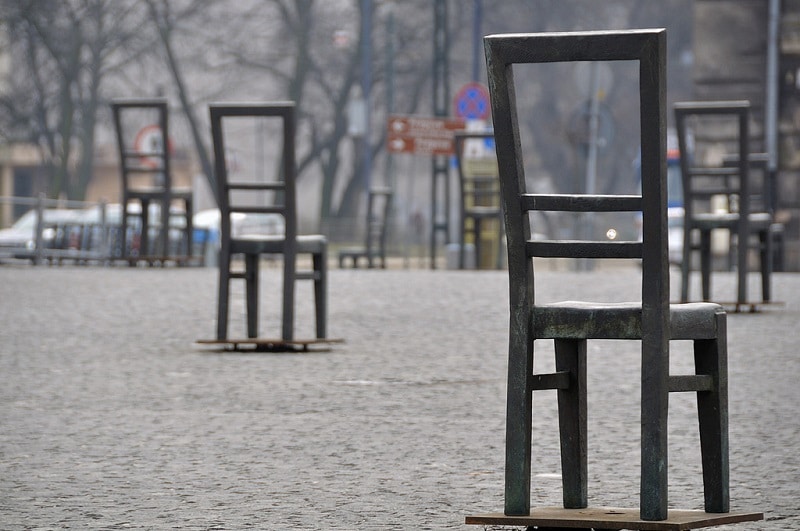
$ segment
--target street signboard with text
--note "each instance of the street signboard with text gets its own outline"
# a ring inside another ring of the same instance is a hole
[[[410,153],[422,155],[454,155],[454,132],[465,129],[465,122],[461,119],[399,115],[391,115],[388,120],[388,127],[387,148],[390,153]]]

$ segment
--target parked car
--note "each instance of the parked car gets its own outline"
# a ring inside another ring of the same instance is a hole
[[[285,225],[283,217],[278,214],[255,214],[233,213],[231,217],[232,227],[232,236],[237,237],[251,235],[282,235],[285,231]],[[193,226],[197,229],[204,229],[208,230],[212,241],[219,241],[219,237],[221,217],[219,209],[208,209],[196,213],[193,217]]]
[[[122,208],[120,204],[108,204],[103,207],[97,205],[82,209],[45,209],[42,230],[42,248],[50,255],[63,258],[65,253],[54,253],[67,250],[75,254],[74,258],[81,258],[80,254],[100,253],[106,256],[115,257],[121,256],[121,224]],[[30,259],[35,258],[38,221],[37,209],[31,209],[9,228],[0,230],[0,257]],[[170,219],[169,240],[169,251],[177,253],[184,238],[185,218],[181,209],[175,209]],[[137,235],[141,230],[140,205],[135,203],[129,206],[129,212],[136,215],[129,218],[129,229],[125,237],[128,247],[136,249],[139,239]],[[158,205],[151,205],[149,214],[150,218],[150,240],[154,241],[159,232],[160,209]],[[194,241],[199,237],[195,230]]]
[[[36,209],[31,209],[21,216],[10,228],[0,229],[0,255],[7,257],[29,257],[36,247],[36,233],[38,221],[38,213]],[[43,219],[45,226],[42,233],[43,247],[51,247],[57,235],[55,225],[80,221],[82,211],[74,209],[43,209]]]

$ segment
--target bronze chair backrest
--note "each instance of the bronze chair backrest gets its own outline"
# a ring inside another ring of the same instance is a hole
[[[221,215],[221,240],[224,248],[226,241],[232,237],[231,214],[277,214],[283,217],[285,226],[285,240],[295,242],[297,234],[295,138],[295,104],[290,102],[278,102],[259,104],[244,103],[228,104],[219,103],[210,105],[211,127],[215,159],[215,172],[217,184],[217,200]],[[270,139],[274,142],[282,142],[277,177],[259,176],[258,180],[237,181],[233,172],[229,171],[236,163],[231,156],[236,145],[229,145],[224,133],[224,121],[239,119],[273,119],[281,121],[282,138]],[[268,193],[273,197],[271,201],[236,200],[236,192],[243,192],[250,197]]]

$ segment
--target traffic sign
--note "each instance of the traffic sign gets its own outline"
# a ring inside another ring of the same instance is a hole
[[[488,118],[490,114],[490,95],[487,87],[477,82],[471,82],[462,86],[456,94],[454,99],[455,109],[455,115],[461,118],[472,120],[483,120]]]
[[[144,155],[140,159],[140,165],[154,169],[159,167],[161,163],[161,158],[159,158],[163,153],[164,148],[162,131],[159,125],[155,124],[151,124],[146,126],[139,130],[134,140],[134,148],[138,154]]]
[[[387,148],[390,153],[409,153],[429,155],[450,155],[455,153],[453,144],[454,132],[465,128],[465,120],[457,119],[430,117],[391,115],[388,120]]]

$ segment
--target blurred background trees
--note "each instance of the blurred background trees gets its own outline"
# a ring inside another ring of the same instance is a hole
[[[112,98],[165,96],[171,101],[174,142],[191,151],[198,171],[213,190],[207,114],[208,102],[294,100],[299,107],[298,160],[300,188],[318,204],[314,217],[323,224],[354,217],[364,184],[360,168],[366,148],[374,165],[372,179],[382,179],[387,114],[433,115],[433,1],[421,0],[1,0],[0,31],[5,68],[0,65],[0,143],[27,142],[36,145],[46,169],[49,196],[84,200],[98,145],[113,143],[108,103]],[[480,33],[668,27],[670,102],[691,94],[691,0],[481,0]],[[590,88],[573,71],[558,71],[564,82],[539,84],[535,73],[527,80],[541,91],[520,109],[531,138],[535,171],[555,187],[580,187],[580,111]],[[618,188],[628,182],[638,134],[638,107],[633,106],[623,78],[630,74],[623,66],[610,72],[602,97],[608,115],[609,139],[602,159],[603,187]],[[474,80],[474,2],[451,0],[448,5],[449,81],[453,88]],[[367,142],[358,142],[359,126],[353,119],[366,92]],[[549,92],[558,92],[565,105],[549,105]],[[570,168],[568,179],[553,175],[550,168]],[[480,83],[485,81],[482,51],[477,68]]]

